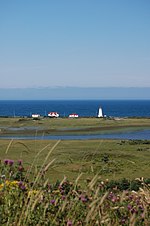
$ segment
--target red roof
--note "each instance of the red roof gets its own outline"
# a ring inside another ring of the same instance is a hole
[[[50,112],[47,114],[59,114],[56,112]]]

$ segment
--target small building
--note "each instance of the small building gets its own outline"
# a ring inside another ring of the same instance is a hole
[[[59,116],[60,115],[56,112],[49,112],[48,115],[48,117],[54,118],[58,118]]]
[[[103,112],[101,106],[98,111],[98,118],[103,118]]]
[[[78,118],[80,116],[78,114],[74,113],[73,113],[69,115],[69,118]]]
[[[40,119],[40,114],[32,114],[32,118],[35,119]]]

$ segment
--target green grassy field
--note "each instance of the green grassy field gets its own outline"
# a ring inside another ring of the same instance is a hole
[[[126,130],[132,130],[150,127],[150,119],[146,118],[142,118],[138,119],[134,118],[118,119],[112,119],[88,118],[80,118],[76,119],[62,118],[55,119],[43,118],[40,120],[34,120],[30,118],[0,118],[0,135],[11,134],[33,134],[37,133],[39,134],[43,133],[48,134],[72,134],[78,134],[97,133],[101,133],[105,131]]]
[[[64,176],[71,180],[76,179],[79,174],[82,173],[81,182],[88,178],[92,178],[95,174],[99,174],[102,178],[115,179],[115,180],[123,178],[134,179],[137,177],[143,177],[148,178],[150,174],[150,142],[136,141],[127,141],[105,140],[89,140],[85,141],[61,141],[55,149],[51,154],[47,161],[48,164],[51,160],[55,160],[51,167],[49,169],[47,173],[47,177],[49,177],[52,182],[55,182],[57,179],[62,180]],[[43,162],[47,154],[51,149],[56,142],[57,141],[39,140],[22,140],[24,141],[18,140],[11,141],[9,140],[0,140],[0,154],[1,160],[8,159],[18,160],[19,159],[23,159],[24,165],[28,167],[30,166],[35,159],[34,165],[35,170],[39,171],[38,170]],[[35,160],[36,153],[40,152],[39,156]]]
[[[49,161],[55,159],[53,166],[49,169],[48,174],[51,178],[51,180],[62,179],[64,175],[73,180],[81,173],[83,173],[82,179],[89,177],[93,177],[97,172],[102,178],[117,179],[125,177],[133,180],[136,177],[148,177],[150,174],[150,165],[149,161],[150,157],[150,143],[147,144],[142,142],[111,140],[87,140],[83,141],[77,140],[75,141],[71,140],[69,141],[61,141],[59,144],[50,156]],[[90,133],[94,132],[99,133],[108,130],[114,131],[118,129],[122,129],[126,130],[150,127],[150,119],[143,118],[139,119],[130,119],[110,120],[94,118],[84,118],[74,119],[62,118],[54,119],[44,118],[40,120],[33,120],[29,118],[0,118],[0,129],[1,127],[0,135],[9,134],[9,133],[18,135],[23,134],[33,134],[42,132],[46,134],[52,134],[56,133],[64,134],[66,131],[70,133]],[[0,140],[0,157],[2,160],[8,158],[16,160],[22,159],[26,165],[31,165],[37,153],[41,152],[34,164],[36,169],[41,165],[48,152],[56,141],[40,140],[15,140],[10,144],[10,140]],[[9,128],[14,128],[15,130],[9,130]]]

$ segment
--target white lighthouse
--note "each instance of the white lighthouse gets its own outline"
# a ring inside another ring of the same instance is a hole
[[[101,106],[98,111],[98,118],[103,118],[103,114]]]

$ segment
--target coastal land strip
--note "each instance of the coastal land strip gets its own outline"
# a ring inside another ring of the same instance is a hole
[[[100,118],[79,118],[75,119],[63,118],[42,118],[38,120],[34,120],[31,118],[23,118],[19,117],[9,118],[0,117],[0,136],[5,135],[39,135],[43,134],[48,135],[72,135],[101,134],[109,132],[132,131],[136,130],[149,129],[150,127],[150,118],[114,118],[110,119]]]

